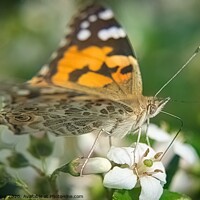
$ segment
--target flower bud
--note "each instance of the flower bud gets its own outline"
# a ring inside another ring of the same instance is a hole
[[[83,170],[83,175],[96,174],[100,173],[104,173],[110,170],[112,165],[111,164],[109,160],[105,158],[99,157],[95,157],[93,158],[89,158],[89,159],[86,164]],[[68,173],[74,176],[79,176],[81,171],[82,167],[86,161],[86,158],[79,158],[72,160],[72,161],[58,169],[56,170],[61,171],[65,173]]]
[[[83,170],[83,175],[94,174],[103,173],[108,172],[111,168],[112,167],[111,163],[108,159],[100,157],[93,157],[95,158],[90,158],[85,166]],[[78,160],[80,161],[80,165],[78,169],[79,171],[80,169],[79,173],[81,170],[81,168],[84,163],[85,163],[86,159],[87,158],[85,158]]]

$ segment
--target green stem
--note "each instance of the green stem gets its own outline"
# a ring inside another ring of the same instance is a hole
[[[32,164],[28,165],[33,168],[40,176],[46,176],[46,174],[39,168]]]
[[[31,195],[32,194],[28,189],[28,187],[24,181],[19,178],[16,178],[15,182],[17,185],[18,186],[22,188],[25,192],[26,194]]]
[[[55,170],[51,175],[49,178],[49,182],[51,187],[51,189],[53,193],[54,194],[58,194],[58,190],[56,182],[57,177],[59,173],[59,170]]]

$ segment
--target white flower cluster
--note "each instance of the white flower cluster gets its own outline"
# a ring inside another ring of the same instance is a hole
[[[116,147],[112,146],[107,154],[107,158],[96,157],[94,158],[90,158],[84,169],[84,174],[105,173],[103,185],[108,188],[119,189],[123,189],[130,190],[136,187],[141,187],[141,192],[138,200],[159,200],[163,192],[163,187],[166,182],[166,174],[164,164],[167,165],[173,156],[176,154],[189,163],[194,163],[197,159],[197,155],[194,150],[190,145],[182,143],[179,141],[175,141],[172,148],[171,148],[167,155],[162,158],[163,153],[172,140],[174,138],[168,134],[157,126],[150,124],[147,132],[148,136],[156,141],[158,141],[160,145],[156,145],[154,149],[146,144],[142,143],[135,144],[135,147]],[[157,148],[157,152],[153,150]]]

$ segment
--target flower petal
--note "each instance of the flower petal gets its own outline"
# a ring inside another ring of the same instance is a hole
[[[127,165],[131,166],[133,165],[134,153],[134,148],[128,147],[114,147],[112,146],[107,155],[108,159],[115,162],[115,163],[120,164],[129,164]]]
[[[193,164],[198,160],[198,156],[195,150],[191,145],[187,144],[181,143],[177,141],[176,143],[175,141],[174,148],[174,152],[186,161],[189,163],[187,164]]]
[[[114,167],[114,168],[105,175],[103,183],[105,187],[119,189],[131,189],[136,185],[137,181],[137,177],[133,172],[133,171],[127,168]]]
[[[141,189],[141,193],[139,197],[139,200],[159,200],[163,192],[163,189],[160,183],[160,181],[150,176],[145,176],[140,178]]]
[[[156,153],[151,147],[144,143],[138,143],[136,147],[135,156],[135,161],[137,164],[140,160],[145,159],[146,159],[150,158],[150,159],[154,157]],[[149,151],[147,155],[146,154],[144,158],[144,155],[147,151],[148,148],[149,150]]]
[[[153,166],[153,170],[151,170],[151,172],[156,170],[157,171],[154,175],[153,173],[153,177],[154,177],[159,180],[160,180],[161,185],[163,186],[166,182],[166,174],[165,169],[162,163],[160,162],[154,162]],[[150,173],[150,170],[149,171]]]
[[[157,126],[153,124],[150,124],[147,131],[147,134],[150,138],[160,142],[167,142],[171,140],[171,136],[166,132]]]

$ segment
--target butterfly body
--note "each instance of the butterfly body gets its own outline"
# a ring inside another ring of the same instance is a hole
[[[0,114],[0,124],[5,124],[16,134],[50,132],[56,135],[63,135],[67,136],[80,135],[93,132],[98,133],[101,129],[113,136],[118,136],[122,137],[139,129],[148,119],[157,115],[170,98],[160,99],[156,97],[146,97],[142,95],[142,81],[139,66],[134,52],[131,47],[126,34],[114,18],[113,12],[109,9],[96,5],[91,5],[81,12],[71,25],[72,31],[65,38],[61,44],[60,48],[55,52],[53,57],[49,64],[44,66],[39,73],[24,85],[10,89],[6,88],[0,89],[3,91],[2,96],[4,97],[3,104]]]

